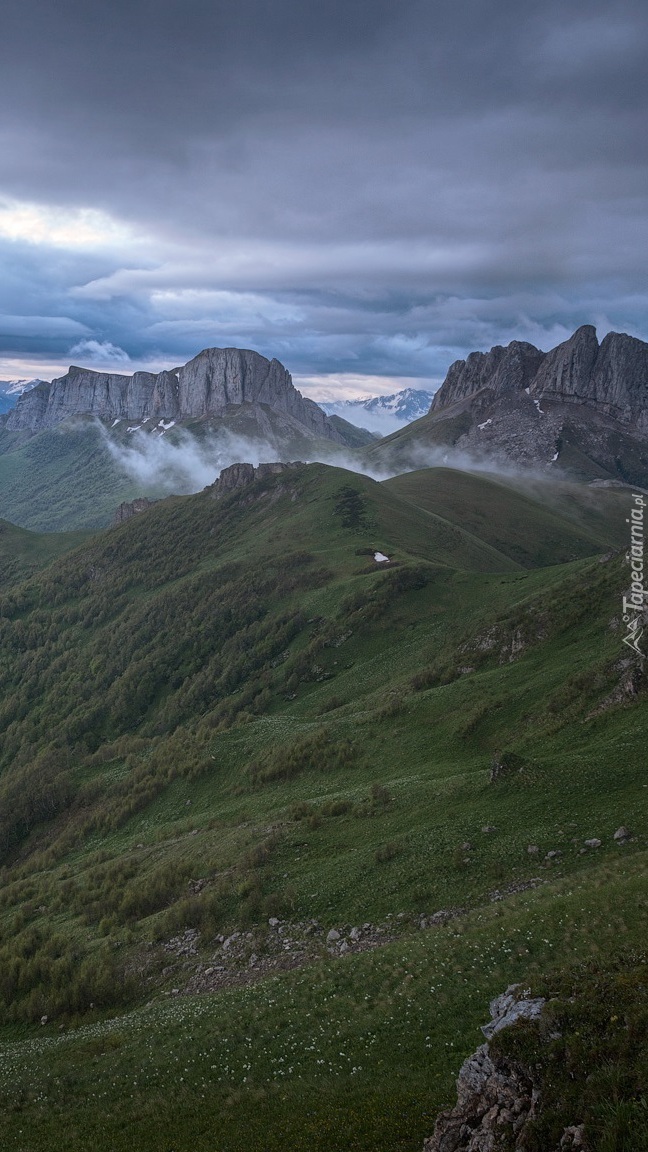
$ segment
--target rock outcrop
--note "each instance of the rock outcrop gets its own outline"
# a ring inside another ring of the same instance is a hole
[[[531,1071],[501,1057],[491,1055],[488,1043],[482,1045],[462,1065],[457,1081],[457,1103],[452,1110],[442,1113],[437,1119],[433,1136],[424,1142],[424,1152],[497,1152],[523,1146],[519,1140],[527,1123],[535,1114],[539,1098],[539,1092]],[[530,1000],[519,985],[513,985],[490,1003],[491,1022],[481,1029],[489,1039],[496,1033],[522,1019],[533,1020],[540,1016],[545,1001],[540,998]]]
[[[612,962],[601,958],[571,966],[552,975],[553,992],[546,1003],[514,985],[490,1004],[494,1021],[483,1029],[489,1040],[464,1062],[457,1079],[457,1106],[439,1116],[433,1134],[424,1144],[425,1152],[590,1152],[605,1149],[642,1149],[645,1132],[646,1036],[646,996],[648,969],[645,956],[635,951],[619,951]],[[609,1092],[605,1069],[614,1069],[614,1094]]]
[[[448,371],[445,381],[434,397],[430,411],[437,411],[460,400],[467,399],[483,388],[488,388],[494,396],[525,388],[530,385],[545,355],[529,343],[514,341],[505,348],[497,345],[487,353],[475,352],[470,354],[467,359],[454,362]]]
[[[167,420],[180,421],[224,416],[234,407],[245,405],[265,406],[286,416],[313,436],[345,444],[344,437],[317,404],[306,398],[294,387],[290,374],[277,359],[270,360],[251,350],[210,348],[202,351],[184,366],[157,374],[138,372],[131,376],[99,372],[72,365],[64,377],[39,385],[23,395],[5,420],[8,430],[34,432],[55,426],[70,417],[91,415],[107,421],[125,420],[138,422]]]
[[[436,413],[483,390],[487,391],[491,399],[528,390],[527,395],[540,403],[545,399],[568,403],[584,404],[633,428],[648,433],[648,343],[621,333],[609,333],[599,345],[594,327],[586,325],[579,328],[571,338],[545,354],[529,343],[514,341],[506,347],[496,346],[487,353],[474,352],[465,360],[456,361],[450,368],[443,385],[435,395],[430,411]]]
[[[507,1147],[512,1134],[517,1134],[534,1114],[537,1097],[532,1080],[523,1072],[502,1061],[494,1062],[488,1054],[488,1045],[484,1044],[462,1066],[457,1082],[457,1104],[450,1112],[442,1113],[437,1120],[433,1136],[424,1142],[424,1152],[492,1152]]]
[[[222,470],[217,480],[205,490],[217,499],[227,495],[233,491],[247,486],[259,480],[297,468],[302,467],[302,462],[297,461],[284,463],[280,462],[262,463],[255,467],[252,463],[242,462],[233,464]]]
[[[146,497],[140,497],[130,501],[123,502],[118,506],[113,519],[113,526],[124,522],[136,515],[146,511],[157,502]]]

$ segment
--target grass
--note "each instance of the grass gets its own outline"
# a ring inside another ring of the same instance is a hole
[[[439,1109],[450,1103],[460,1059],[478,1044],[488,1000],[513,981],[557,980],[576,961],[639,947],[644,933],[648,790],[644,779],[646,699],[642,683],[626,704],[613,696],[626,672],[618,627],[619,601],[627,576],[622,557],[601,558],[611,504],[577,514],[593,555],[534,569],[495,552],[491,542],[450,522],[451,475],[442,477],[443,513],[426,510],[385,484],[317,464],[214,501],[209,493],[169,501],[87,543],[3,597],[3,819],[8,819],[0,907],[3,1045],[0,1063],[4,1147],[19,1149],[223,1149],[350,1149],[381,1152],[419,1148]],[[249,930],[262,956],[270,917],[343,929],[370,921],[394,940],[375,950],[332,958],[321,948],[304,968],[198,997],[171,994],[213,961],[217,935]],[[163,945],[188,928],[200,932],[195,957],[170,955]],[[416,932],[418,918],[445,909],[463,912],[438,927]],[[550,521],[561,550],[567,513]],[[634,837],[620,846],[612,834],[623,823]],[[491,781],[494,758],[514,767]],[[373,549],[392,558],[386,570],[372,562]],[[420,499],[431,499],[424,475]]]
[[[29,439],[0,427],[0,485],[3,495],[2,512],[6,518],[35,532],[96,531],[110,523],[119,504],[141,494],[141,486],[116,469],[97,429],[91,421],[37,433]]]
[[[465,473],[445,468],[431,468],[399,475],[385,482],[385,486],[419,506],[455,522],[525,568],[543,567],[584,557],[599,549],[603,551],[626,546],[626,525],[627,493],[615,489],[593,491],[583,485],[516,478],[514,483],[508,478],[485,474]]]
[[[50,533],[38,533],[30,532],[4,520],[0,520],[0,588],[9,586],[24,580],[49,564],[59,556],[73,549],[88,539],[88,532]]]
[[[11,1149],[60,1147],[73,1152],[95,1145],[101,1148],[240,1150],[252,1146],[266,1149],[419,1149],[437,1111],[453,1099],[453,1079],[464,1056],[478,1044],[487,1001],[513,979],[543,987],[574,961],[595,960],[641,944],[646,932],[645,852],[630,854],[620,849],[616,857],[598,864],[577,882],[563,881],[479,909],[446,926],[404,937],[378,951],[329,961],[241,990],[154,1002],[130,1015],[92,1023],[62,1034],[51,1024],[29,1038],[5,1045],[0,1066],[0,1090],[4,1104],[3,1146]]]

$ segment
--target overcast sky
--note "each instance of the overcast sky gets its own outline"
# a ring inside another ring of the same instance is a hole
[[[123,371],[182,363],[206,345],[251,347],[283,361],[303,390],[322,397],[391,391],[395,385],[437,383],[457,357],[520,337],[548,349],[583,322],[648,338],[646,62],[648,10],[645,0],[535,0],[317,0],[3,0],[0,41],[0,377],[61,374],[71,362]]]

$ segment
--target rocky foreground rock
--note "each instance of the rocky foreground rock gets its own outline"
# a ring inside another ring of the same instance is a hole
[[[462,1064],[457,1081],[457,1102],[454,1108],[441,1114],[437,1119],[433,1135],[424,1142],[423,1152],[521,1152],[526,1147],[525,1128],[534,1119],[541,1104],[541,1093],[533,1069],[491,1052],[490,1043],[484,1043]],[[533,998],[519,985],[512,985],[490,1003],[491,1022],[481,1028],[488,1041],[497,1033],[521,1020],[534,1021],[541,1017],[545,1002],[543,998]],[[565,1128],[557,1148],[547,1148],[545,1152],[562,1152],[584,1148],[584,1127],[578,1123]]]
[[[209,348],[201,352],[184,366],[159,373],[137,372],[131,376],[99,372],[73,365],[63,377],[44,383],[23,394],[6,419],[7,430],[34,432],[53,427],[74,416],[95,416],[106,421],[184,421],[209,417],[222,418],[234,407],[245,405],[265,406],[289,418],[312,435],[345,444],[344,437],[317,404],[306,398],[294,387],[290,374],[277,359],[269,360],[255,351],[232,348]]]

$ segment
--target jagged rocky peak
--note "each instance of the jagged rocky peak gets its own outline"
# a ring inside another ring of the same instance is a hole
[[[6,421],[8,429],[34,431],[54,426],[73,416],[91,415],[110,421],[125,419],[135,421],[169,419],[177,421],[207,417],[223,417],[231,406],[263,405],[287,415],[313,435],[341,442],[343,438],[318,405],[306,398],[294,387],[290,374],[277,359],[270,360],[255,351],[232,348],[210,348],[204,350],[182,367],[158,373],[138,372],[131,376],[99,372],[73,365],[62,378],[39,385],[22,396]]]
[[[489,388],[496,395],[526,387],[533,379],[544,354],[527,342],[514,341],[506,347],[495,346],[488,353],[474,352],[465,360],[456,361],[451,365],[443,385],[436,394],[430,410],[435,411],[469,397],[483,388]]]
[[[567,340],[545,354],[531,385],[531,391],[541,396],[553,394],[562,398],[582,396],[586,393],[599,350],[595,327],[588,325],[581,327]]]
[[[183,414],[196,417],[206,414],[223,415],[228,404],[262,403],[288,410],[291,402],[298,396],[304,402],[293,386],[291,376],[277,359],[269,360],[252,350],[210,348],[202,351],[184,366],[177,370],[179,408]]]
[[[476,352],[450,366],[445,382],[434,398],[430,411],[436,414],[485,390],[492,401],[528,389],[529,396],[540,402],[543,398],[562,403],[584,403],[624,423],[636,425],[640,431],[648,431],[648,343],[621,333],[609,333],[599,345],[594,326],[584,324],[567,340],[545,354],[530,343],[514,341],[505,348],[497,346],[487,353]]]

